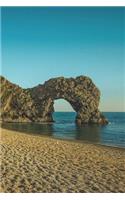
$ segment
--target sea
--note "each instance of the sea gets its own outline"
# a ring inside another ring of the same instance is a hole
[[[100,144],[102,145],[116,147],[125,148],[125,112],[105,112],[103,113],[105,117],[109,120],[109,124],[107,125],[101,125],[91,124],[86,124],[81,126],[77,126],[75,122],[75,118],[76,114],[75,112],[54,112],[53,117],[55,121],[54,123],[42,123],[44,124],[36,123],[3,123],[2,126],[3,128],[13,130],[30,134],[39,135],[47,135],[45,136],[66,140],[71,140],[90,143]]]

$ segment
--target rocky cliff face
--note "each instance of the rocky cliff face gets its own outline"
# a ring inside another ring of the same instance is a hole
[[[68,101],[76,112],[77,114],[76,118],[76,122],[80,125],[86,123],[91,123],[106,124],[107,122],[104,116],[103,117],[98,109],[100,97],[100,93],[98,89],[94,84],[90,78],[84,76],[80,76],[75,78],[68,78],[60,77],[51,79],[47,81],[42,85],[39,85],[33,88],[29,89],[23,89],[16,85],[11,83],[3,77],[0,77],[1,85],[0,97],[1,99],[1,121],[14,122],[53,122],[52,114],[54,111],[54,100],[62,98]]]
[[[33,115],[37,114],[36,112],[36,108],[35,103],[31,97],[30,91],[28,90],[23,89],[20,87],[16,85],[11,83],[3,77],[0,77],[1,86],[0,95],[1,104],[0,108],[1,114],[1,119],[2,121],[13,122],[28,122],[33,121],[33,117],[36,117]]]

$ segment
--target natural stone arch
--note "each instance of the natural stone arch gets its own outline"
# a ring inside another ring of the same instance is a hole
[[[39,85],[33,88],[27,89],[23,89],[16,85],[11,83],[3,77],[0,77],[1,86],[0,95],[1,105],[0,109],[1,113],[1,121],[18,122],[53,122],[52,114],[54,111],[54,99],[64,99],[69,102],[77,114],[75,122],[80,125],[86,123],[90,123],[105,124],[108,122],[98,109],[100,97],[100,93],[98,89],[94,84],[90,78],[84,76],[80,76],[75,78],[68,78],[60,77],[51,79],[47,81],[43,85]]]
[[[45,120],[46,121],[53,121],[52,114],[54,111],[54,107],[53,107],[55,98],[56,99],[64,99],[69,102],[77,114],[76,117],[76,123],[80,124],[89,123],[96,123],[101,124],[107,123],[107,120],[103,117],[98,109],[100,97],[100,92],[96,86],[94,84],[90,78],[83,76],[78,76],[80,77],[76,77],[76,79],[72,78],[68,78],[60,77],[51,79],[45,82],[44,85],[38,85],[40,86],[34,88],[34,92],[32,92],[33,95],[35,91],[35,95],[37,95],[33,97],[40,100],[41,102],[42,115],[41,119]]]

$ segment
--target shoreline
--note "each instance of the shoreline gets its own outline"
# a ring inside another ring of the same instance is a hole
[[[104,144],[93,142],[93,143],[86,140],[69,139],[56,137],[50,136],[45,134],[33,133],[23,131],[19,131],[6,128],[4,128],[0,127],[0,129],[6,130],[17,133],[22,134],[24,134],[37,137],[37,136],[40,137],[47,138],[45,137],[50,138],[56,140],[64,141],[67,142],[71,142],[85,144],[91,144],[95,145],[109,148],[113,148],[117,149],[117,148],[122,150],[125,151],[125,147],[116,146],[112,146]]]
[[[46,136],[31,135],[26,133],[18,132],[5,129],[1,129],[1,188],[1,192],[27,192],[25,193],[34,192],[102,192],[125,192],[125,149],[114,147],[109,147],[100,145],[59,139],[54,138]]]

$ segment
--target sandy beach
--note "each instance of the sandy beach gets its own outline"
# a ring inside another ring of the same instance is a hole
[[[52,138],[41,136],[35,136],[3,129],[1,129],[1,192],[27,192],[82,192],[125,192],[125,149],[106,147],[98,145],[69,141],[57,140]]]

